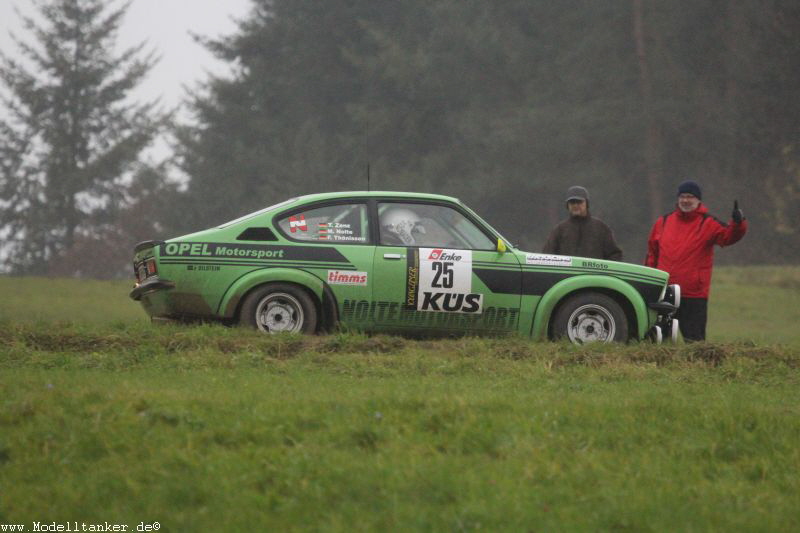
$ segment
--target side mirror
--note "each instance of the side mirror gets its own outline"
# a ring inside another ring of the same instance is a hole
[[[503,254],[507,252],[507,247],[504,241],[500,238],[498,238],[497,245],[497,252]]]

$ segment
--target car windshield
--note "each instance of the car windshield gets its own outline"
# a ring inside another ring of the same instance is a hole
[[[255,212],[250,213],[231,221],[222,224],[216,227],[220,229],[233,225],[237,223],[262,214],[282,207],[291,203],[298,199],[296,198],[292,198],[270,206]]]
[[[469,213],[489,227],[490,230],[495,232],[498,236],[501,239],[509,246],[516,249],[516,245],[509,240],[504,236],[499,233],[496,229],[486,222],[486,221],[483,217],[479,215],[472,209],[462,203],[460,205]]]

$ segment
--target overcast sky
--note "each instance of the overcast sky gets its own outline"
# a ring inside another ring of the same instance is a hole
[[[184,85],[192,86],[204,78],[206,72],[224,73],[224,66],[191,38],[189,32],[212,37],[231,34],[236,30],[235,20],[244,18],[249,11],[250,0],[132,0],[119,32],[118,41],[121,48],[147,41],[161,58],[134,96],[149,100],[160,97],[165,107],[170,108],[179,104],[185,95]],[[17,54],[16,47],[9,36],[10,30],[25,41],[31,41],[14,9],[26,14],[35,14],[34,0],[0,0],[0,51],[13,56]],[[119,0],[109,1],[112,6],[122,5]]]

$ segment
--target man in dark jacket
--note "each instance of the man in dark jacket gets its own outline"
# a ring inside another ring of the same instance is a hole
[[[574,186],[568,189],[567,193],[566,206],[570,216],[555,227],[551,232],[543,249],[543,253],[575,256],[622,261],[622,251],[615,241],[613,233],[605,223],[589,214],[589,193],[584,187]]]
[[[670,276],[669,283],[678,283],[681,288],[681,302],[677,316],[682,335],[686,341],[703,341],[706,335],[707,307],[713,265],[714,245],[727,246],[738,242],[747,232],[747,222],[735,201],[730,223],[726,224],[711,216],[701,201],[702,193],[698,184],[692,181],[685,181],[679,185],[677,206],[674,211],[657,219],[651,231],[648,243],[648,253],[645,264],[669,272]]]

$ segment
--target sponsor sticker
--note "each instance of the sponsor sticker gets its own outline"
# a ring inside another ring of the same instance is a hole
[[[483,295],[472,293],[467,294],[459,293],[452,293],[428,291],[423,291],[419,304],[418,311],[437,311],[467,313],[480,313],[482,309],[483,299]]]
[[[420,268],[419,285],[422,290],[428,290],[445,293],[456,293],[467,294],[472,292],[472,250],[463,250],[419,248]]]
[[[220,271],[221,267],[218,265],[188,265],[186,270],[193,271]]]
[[[224,244],[210,243],[182,243],[176,242],[163,245],[162,256],[189,257],[199,256],[218,257],[252,258],[259,259],[279,259],[284,258],[284,249],[274,247],[248,246],[240,246]]]
[[[596,261],[581,261],[581,266],[588,268],[598,269],[605,270],[609,269],[609,265],[607,264]]]
[[[526,264],[529,265],[563,266],[572,266],[572,257],[567,256],[544,254],[526,254]]]
[[[368,283],[368,273],[366,272],[345,271],[335,270],[328,270],[327,275],[327,281],[329,284],[342,285],[351,285],[366,286]]]
[[[349,264],[348,259],[333,247],[324,247],[294,246],[239,244],[227,243],[191,242],[171,242],[160,245],[160,255],[166,259],[173,260],[196,257],[219,258],[238,260],[249,260],[280,261],[289,260],[313,262],[329,262],[340,263],[336,265],[326,265],[330,268],[344,266],[340,264]]]
[[[305,216],[301,214],[297,216],[290,216],[289,219],[290,229],[291,233],[295,233],[299,230],[303,232],[307,232],[307,226]]]
[[[472,293],[472,251],[438,248],[419,248],[419,255],[416,306],[417,311],[439,311],[463,313],[482,313],[483,295]],[[412,281],[409,276],[409,287]]]
[[[386,301],[350,300],[344,299],[341,318],[346,323],[355,323],[375,320],[379,323],[451,329],[471,330],[475,329],[488,330],[505,330],[514,329],[518,326],[519,308],[489,307],[485,308],[482,313],[461,313],[447,312],[429,313],[407,308],[397,301]]]
[[[407,309],[416,309],[419,293],[419,249],[409,248],[407,250],[406,277],[406,296],[404,306]]]

